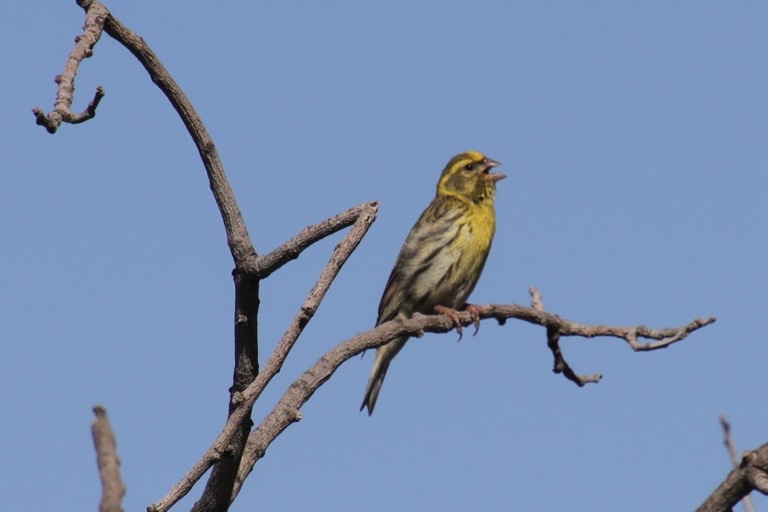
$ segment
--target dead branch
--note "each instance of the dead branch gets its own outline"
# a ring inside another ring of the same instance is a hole
[[[240,483],[251,470],[256,461],[262,457],[273,440],[291,424],[301,419],[299,410],[321,385],[325,383],[342,363],[367,349],[377,347],[399,336],[417,336],[424,332],[446,333],[453,328],[452,320],[445,315],[427,316],[420,315],[408,320],[387,322],[370,331],[354,336],[329,351],[289,387],[273,410],[250,435],[243,458],[238,478]],[[705,320],[697,319],[681,327],[654,330],[643,326],[631,327],[593,326],[576,323],[542,311],[517,305],[485,305],[476,307],[482,319],[494,318],[502,325],[510,317],[546,327],[549,340],[549,331],[554,330],[565,336],[594,337],[615,337],[624,339],[633,349],[638,350],[629,340],[639,337],[659,341],[642,350],[652,350],[666,347],[685,338],[690,333],[714,322],[713,316]],[[474,322],[468,312],[463,312],[458,316],[462,325],[467,326]],[[247,389],[245,400],[249,399]]]
[[[738,470],[739,462],[736,449],[731,430],[731,424],[724,415],[720,415],[719,421],[723,431],[724,438],[723,442],[729,455],[731,461],[734,468]],[[741,500],[745,512],[754,512],[754,508],[750,496],[748,495]]]
[[[215,145],[202,120],[185,94],[143,39],[125,26],[98,0],[76,0],[77,4],[84,9],[86,17],[82,34],[75,39],[75,46],[69,55],[63,72],[55,78],[59,88],[53,110],[48,116],[39,108],[33,109],[38,124],[45,126],[50,133],[55,133],[62,122],[81,123],[95,116],[97,106],[104,95],[103,89],[99,85],[94,98],[85,111],[74,115],[70,110],[73,100],[76,74],[82,61],[92,55],[94,47],[104,31],[121,44],[139,60],[149,74],[151,79],[166,96],[186,127],[198,150],[209,178],[210,186],[224,222],[228,243],[236,266],[241,265],[249,258],[256,255],[234,195],[227,179]]]
[[[263,279],[267,277],[290,261],[294,260],[307,248],[318,241],[336,232],[360,221],[361,217],[369,217],[373,214],[372,223],[379,206],[377,201],[358,205],[321,222],[307,227],[279,247],[268,254],[259,257],[250,265],[244,267],[243,271]]]
[[[768,496],[768,442],[755,450],[745,452],[737,468],[732,470],[718,487],[704,502],[697,510],[697,512],[719,512],[730,511],[741,500],[754,490],[758,491]]]
[[[230,395],[229,414],[238,408],[234,397],[252,383],[258,373],[258,339],[259,279],[248,275],[240,270],[248,260],[257,256],[239,207],[227,178],[216,147],[201,118],[183,91],[145,41],[110,14],[105,19],[104,30],[137,58],[177,112],[193,140],[205,167],[211,189],[224,224],[229,248],[235,264],[234,278],[235,286],[235,365]],[[252,424],[249,409],[238,424],[237,435],[232,435],[226,448],[222,450],[204,491],[192,510],[225,509],[229,503],[232,489],[244,446]],[[78,0],[79,4],[88,11],[100,3],[94,0]]]
[[[105,21],[110,13],[104,7],[99,4],[86,11],[86,18],[83,28],[83,34],[75,38],[75,46],[68,56],[63,72],[55,78],[58,88],[53,111],[46,115],[42,109],[36,106],[33,110],[37,124],[43,126],[51,134],[55,133],[62,122],[76,124],[84,122],[95,117],[98,105],[105,93],[101,86],[97,87],[94,98],[83,112],[76,114],[70,110],[74,99],[75,79],[79,67],[83,60],[92,56],[94,47],[100,38],[102,33]]]
[[[96,417],[92,424],[92,435],[97,456],[97,463],[102,484],[102,497],[99,510],[103,512],[123,512],[121,503],[126,491],[125,487],[122,481],[119,468],[120,464],[116,448],[116,440],[104,407],[96,406],[92,409]]]
[[[75,77],[80,63],[93,53],[93,48],[104,31],[124,46],[138,59],[178,113],[197,147],[209,178],[210,186],[223,220],[229,247],[235,263],[235,365],[229,412],[240,411],[240,421],[229,437],[228,445],[221,448],[211,460],[216,464],[202,497],[195,506],[195,510],[222,507],[230,502],[232,488],[242,452],[251,427],[250,414],[243,414],[244,408],[238,408],[239,396],[253,381],[259,372],[258,361],[257,326],[259,299],[259,281],[298,255],[314,242],[354,223],[358,223],[353,232],[361,238],[375,218],[376,203],[361,205],[315,226],[308,227],[293,239],[263,258],[257,256],[214,143],[198,114],[184,93],[143,39],[122,24],[98,0],[76,0],[86,13],[84,35],[78,38],[62,75],[57,79],[59,90],[54,112],[46,117],[39,108],[35,110],[38,124],[44,124],[52,134],[63,120],[69,122],[81,122],[93,116],[104,91],[99,87],[96,97],[85,113],[77,117],[69,111],[72,101]],[[303,309],[296,322],[301,323],[297,337],[324,295],[323,290],[314,304]],[[330,281],[317,284],[326,289],[342,264],[349,256],[349,252],[341,259],[337,258],[325,276]],[[352,249],[359,243],[359,239],[351,243]],[[347,251],[344,249],[335,253],[334,257]]]
[[[247,260],[256,254],[234,194],[226,177],[224,168],[213,140],[199,115],[181,88],[175,81],[160,60],[142,38],[126,27],[110,13],[104,24],[104,31],[121,44],[137,58],[149,74],[151,79],[165,95],[182,120],[198,150],[209,179],[210,187],[222,216],[226,232],[228,244],[236,267],[244,265]],[[93,5],[99,4],[94,0]]]
[[[412,319],[387,322],[369,331],[353,336],[330,350],[296,380],[292,383],[274,408],[250,435],[239,469],[236,491],[275,438],[289,426],[302,418],[300,409],[311,397],[332,375],[341,364],[366,350],[380,346],[399,336],[420,336],[425,332],[444,333],[453,329],[454,323],[447,315],[415,315]],[[663,348],[683,339],[689,334],[716,321],[713,317],[704,320],[696,319],[686,325],[674,328],[653,329],[643,326],[627,327],[586,325],[577,323],[534,308],[511,304],[476,306],[481,319],[495,318],[500,325],[510,318],[522,320],[559,332],[561,336],[577,336],[586,338],[603,337],[614,337],[623,339],[636,351],[638,337],[658,341],[647,345],[655,348],[644,348],[645,351]],[[205,472],[232,434],[232,424],[237,424],[243,413],[238,409],[232,415],[212,446],[195,466],[173,489],[173,495],[169,494],[148,509],[153,512],[165,511],[188,492],[191,487]],[[249,409],[261,393],[263,383],[261,375],[243,392],[240,408]],[[459,322],[464,326],[470,325],[473,320],[468,312],[460,312]]]
[[[234,410],[217,440],[185,476],[164,497],[147,508],[149,512],[167,511],[179,500],[184,497],[211,466],[219,462],[230,440],[237,432],[238,426],[250,416],[250,409],[272,379],[280,370],[284,362],[303,330],[314,315],[327,291],[343,265],[360,243],[375,219],[379,203],[373,202],[349,210],[316,225],[325,227],[336,226],[338,222],[346,221],[348,213],[355,210],[357,217],[352,229],[336,247],[329,261],[261,372],[243,393],[237,393],[232,400],[241,406]],[[310,233],[319,239],[329,234],[328,229],[305,230],[280,248],[301,246]],[[276,264],[291,260],[278,257],[271,257],[268,262],[276,262],[261,265],[257,264],[257,268],[269,268],[269,264]],[[234,500],[242,482],[236,479],[230,500]],[[248,393],[247,400],[244,393]]]
[[[222,163],[213,141],[200,117],[182,90],[143,39],[123,25],[98,0],[76,0],[86,13],[85,34],[77,41],[60,81],[59,93],[54,114],[49,121],[36,110],[37,122],[46,126],[51,134],[58,125],[58,118],[64,119],[71,103],[77,69],[84,58],[90,55],[103,30],[130,51],[140,62],[180,116],[198,150],[209,179],[210,187],[223,220],[229,248],[235,264],[235,365],[229,410],[234,411],[237,407],[232,397],[246,388],[258,373],[258,349],[257,326],[259,299],[259,278],[240,271],[250,259],[255,259],[257,255],[233,192],[226,177]],[[196,508],[221,508],[221,504],[229,504],[232,489],[243,449],[252,424],[250,417],[244,417],[239,426],[239,436],[233,436],[212,472],[207,486]],[[98,93],[89,112],[93,116],[102,91]]]

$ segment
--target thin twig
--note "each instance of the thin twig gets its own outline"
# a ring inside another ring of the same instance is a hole
[[[547,327],[547,345],[553,355],[554,360],[553,367],[553,372],[559,374],[563,374],[563,376],[575,383],[580,387],[590,383],[598,383],[602,378],[602,374],[598,373],[591,375],[581,375],[576,373],[566,361],[559,344],[560,340],[560,332],[556,325]]]
[[[724,415],[720,415],[719,420],[723,431],[724,439],[724,444],[728,453],[734,469],[739,469],[739,462],[737,453],[731,430],[731,424]],[[746,495],[741,501],[743,507],[746,512],[755,512],[749,495]]]
[[[544,311],[543,300],[540,291],[535,287],[529,287],[529,293],[531,297],[531,307],[535,310],[540,311]]]
[[[69,55],[63,71],[55,80],[58,85],[56,98],[53,111],[46,115],[44,111],[37,106],[33,110],[37,124],[45,127],[48,132],[52,134],[56,132],[62,122],[76,124],[84,122],[95,117],[98,105],[105,93],[102,87],[98,85],[93,99],[82,113],[76,114],[71,111],[74,98],[75,80],[79,67],[83,60],[92,56],[94,47],[100,38],[103,30],[105,21],[109,14],[107,9],[99,4],[86,11],[86,18],[83,28],[83,34],[75,38],[75,46]]]
[[[377,210],[379,205],[377,201],[367,203],[360,204],[323,221],[305,228],[292,238],[284,243],[279,247],[267,254],[258,257],[252,265],[246,267],[242,270],[247,273],[252,273],[263,280],[288,262],[296,259],[307,248],[318,241],[343,229],[359,221],[361,214],[369,215]]]
[[[104,512],[123,512],[121,503],[126,491],[120,475],[120,461],[117,454],[116,445],[116,440],[104,407],[96,405],[93,410],[96,417],[92,424],[92,435],[97,456],[97,463],[102,484],[102,496],[99,511]]]
[[[658,350],[669,346],[686,338],[690,333],[715,321],[714,317],[704,320],[696,319],[685,327],[670,329],[654,330],[644,326],[626,327],[604,326],[587,326],[564,320],[557,316],[545,313],[541,294],[538,289],[532,286],[529,290],[532,300],[532,310],[542,314],[540,318],[521,319],[547,327],[547,344],[554,358],[553,372],[561,374],[566,378],[581,387],[589,383],[598,383],[602,378],[602,374],[582,375],[575,372],[567,362],[560,347],[561,336],[578,336],[590,338],[600,336],[609,336],[624,339],[631,348],[637,352]],[[657,341],[644,343],[637,342],[638,338],[642,338]]]
[[[559,323],[547,324],[547,345],[552,353],[554,359],[553,368],[554,373],[562,374],[569,380],[581,387],[589,383],[597,383],[602,379],[602,375],[598,373],[591,375],[581,375],[576,373],[567,362],[560,347],[560,339],[561,335]],[[538,312],[544,312],[543,300],[540,291],[535,287],[530,287],[529,292],[531,299],[531,305],[532,309]]]

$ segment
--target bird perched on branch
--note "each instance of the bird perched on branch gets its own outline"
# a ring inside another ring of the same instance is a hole
[[[437,185],[436,196],[420,217],[405,240],[387,283],[379,305],[377,325],[396,318],[408,319],[413,313],[430,314],[437,313],[449,315],[461,335],[461,329],[456,309],[465,307],[472,314],[476,329],[479,325],[478,311],[466,302],[480,276],[489,253],[495,230],[494,202],[497,182],[505,178],[504,174],[489,171],[500,164],[476,151],[469,151],[453,157],[443,171]],[[373,367],[360,410],[367,407],[369,416],[373,411],[390,362],[404,346],[408,337],[397,338],[378,348]]]

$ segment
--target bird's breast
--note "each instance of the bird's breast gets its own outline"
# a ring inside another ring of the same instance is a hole
[[[489,252],[495,229],[495,219],[493,209],[472,204],[471,209],[461,216],[447,228],[444,243],[435,247],[428,264],[422,265],[414,272],[412,293],[416,300],[415,310],[427,314],[431,313],[435,304],[456,308],[461,307],[467,300],[478,281]]]

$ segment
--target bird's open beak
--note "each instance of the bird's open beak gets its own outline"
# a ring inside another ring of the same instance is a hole
[[[483,161],[485,168],[483,172],[483,179],[488,182],[495,183],[507,177],[502,173],[490,173],[490,169],[501,165],[500,163],[491,159],[486,157]]]

